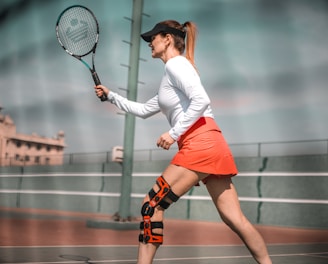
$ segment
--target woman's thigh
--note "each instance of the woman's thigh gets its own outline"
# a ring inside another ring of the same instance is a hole
[[[207,189],[223,221],[224,221],[228,224],[235,223],[235,225],[238,221],[243,219],[243,214],[241,210],[237,192],[232,182],[230,177],[216,178],[213,177],[208,180],[206,184]]]
[[[191,189],[195,185],[201,180],[209,175],[201,173],[192,171],[183,167],[170,164],[163,173],[162,175],[167,183],[169,184],[173,193],[179,197],[180,197]],[[163,219],[163,215],[164,211],[161,207],[155,207],[155,213],[152,217],[152,221],[158,221]],[[156,184],[154,184],[153,189],[157,193],[160,187]],[[149,201],[149,196],[148,193],[144,199],[143,203]],[[169,203],[172,203],[171,199],[165,198],[163,199]]]
[[[171,187],[171,189],[176,195],[180,197],[181,196],[187,192],[195,185],[201,180],[207,176],[209,175],[207,174],[201,173],[190,170],[185,168],[181,166],[170,164],[163,173],[163,176],[166,181]],[[158,188],[155,184],[154,188]]]

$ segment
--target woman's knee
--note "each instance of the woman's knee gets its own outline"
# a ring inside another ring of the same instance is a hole
[[[240,214],[238,216],[228,217],[230,216],[220,215],[223,222],[230,228],[235,232],[239,233],[238,232],[243,229],[250,223],[249,221],[241,211]]]
[[[141,213],[143,220],[140,224],[140,231],[139,241],[143,243],[150,243],[163,244],[163,229],[164,227],[163,222],[163,218],[164,210],[168,208],[172,202],[176,202],[179,198],[171,189],[170,185],[166,181],[161,175],[156,181],[156,186],[153,187],[145,198],[141,209]]]

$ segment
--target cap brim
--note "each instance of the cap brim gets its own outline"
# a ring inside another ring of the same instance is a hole
[[[165,27],[166,26],[159,23],[157,23],[151,30],[142,34],[141,35],[142,38],[147,42],[151,42],[153,36],[159,34],[159,33],[164,31]]]
[[[142,39],[147,42],[151,42],[151,39],[153,35],[156,35],[152,32],[154,31],[151,31],[141,34]]]

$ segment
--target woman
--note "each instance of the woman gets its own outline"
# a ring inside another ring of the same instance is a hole
[[[109,101],[122,110],[143,118],[149,117],[161,111],[167,118],[171,126],[170,130],[159,137],[157,141],[157,146],[168,150],[173,143],[177,142],[179,150],[161,176],[157,179],[156,183],[144,199],[141,211],[143,218],[140,227],[138,264],[147,264],[152,262],[157,249],[163,242],[163,223],[164,211],[172,203],[201,181],[205,184],[222,219],[244,242],[257,262],[263,264],[271,263],[264,241],[258,232],[246,218],[241,210],[236,191],[231,179],[238,172],[228,146],[215,122],[210,105],[210,100],[202,85],[194,63],[194,52],[196,36],[196,25],[192,22],[187,22],[182,25],[176,21],[168,20],[159,23],[151,30],[140,36],[148,43],[151,49],[152,57],[161,59],[165,65],[165,71],[157,95],[143,104],[131,101],[109,90],[103,85],[96,86],[95,91],[98,97],[107,96]]]

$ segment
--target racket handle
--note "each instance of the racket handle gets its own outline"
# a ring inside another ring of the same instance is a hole
[[[94,71],[91,72],[95,85],[100,85],[101,83],[101,82],[96,72]],[[107,97],[103,92],[103,94],[100,98],[101,101],[107,101]]]
[[[91,72],[95,85],[100,85],[101,83],[101,82],[96,72],[94,71]]]

